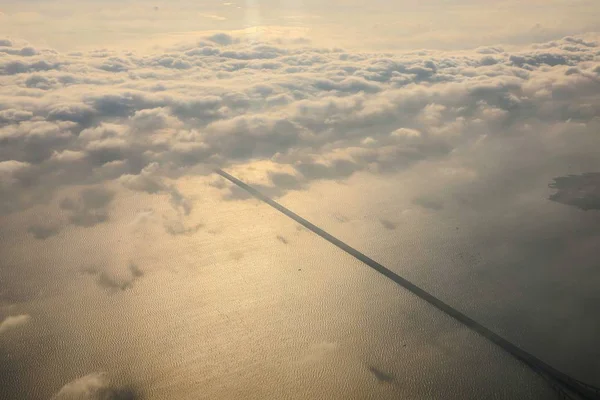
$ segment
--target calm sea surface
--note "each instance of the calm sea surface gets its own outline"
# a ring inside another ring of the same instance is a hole
[[[0,348],[0,394],[6,398],[48,399],[66,383],[93,372],[106,371],[116,384],[131,387],[141,399],[393,399],[549,399],[554,394],[541,378],[506,353],[281,214],[256,200],[223,200],[222,191],[208,185],[203,177],[180,181],[181,190],[194,198],[194,208],[179,235],[168,234],[163,225],[169,210],[168,198],[133,193],[118,196],[110,222],[88,229],[74,228],[42,242],[26,237],[25,228],[11,225],[28,216],[8,216],[2,222],[3,278],[16,283],[1,294],[13,313],[28,312],[32,320],[24,329],[3,336]],[[462,197],[396,176],[357,175],[344,183],[318,182],[306,190],[290,192],[277,200],[286,206],[566,373],[597,384],[600,373],[597,308],[599,275],[597,271],[598,216],[549,201],[547,186],[530,190],[504,190],[491,198],[479,199],[476,189]]]

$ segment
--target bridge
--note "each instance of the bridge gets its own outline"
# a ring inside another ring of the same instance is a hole
[[[555,391],[559,398],[573,400],[600,400],[600,389],[571,377],[553,367],[505,339],[451,306],[439,299],[357,250],[350,246],[268,197],[249,185],[218,168],[215,172],[258,199],[282,213],[363,263],[433,306],[500,347],[544,378]]]

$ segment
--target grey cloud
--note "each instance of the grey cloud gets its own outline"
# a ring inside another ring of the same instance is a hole
[[[185,98],[180,99],[176,98],[171,99],[168,104],[173,114],[180,118],[195,119],[208,122],[218,119],[221,117],[219,110],[222,105],[222,99],[218,96],[201,96],[203,97]]]
[[[4,63],[0,63],[2,73],[0,75],[12,75],[32,72],[41,71],[47,71],[60,68],[60,63],[54,63],[43,60],[29,62],[17,60]]]
[[[102,139],[89,142],[85,148],[89,154],[89,158],[94,164],[99,165],[107,164],[116,161],[126,160],[127,156],[127,152],[129,145],[124,139],[116,138],[110,138],[106,139]]]
[[[114,197],[115,192],[102,188],[86,188],[81,191],[78,198],[74,199],[70,197],[66,197],[61,200],[59,205],[61,209],[69,213],[69,222],[77,226],[90,227],[105,222],[109,219],[108,208]]]
[[[196,56],[215,56],[220,54],[220,50],[217,48],[205,46],[206,47],[201,47],[189,50],[187,50],[184,54],[191,57]]]
[[[298,127],[286,118],[260,115],[243,115],[224,121],[218,121],[208,126],[208,130],[211,134],[207,136],[206,140],[208,144],[223,156],[233,159],[246,159],[272,155],[283,149],[292,147],[298,140]]]
[[[10,109],[0,110],[0,123],[17,123],[23,121],[29,120],[33,117],[33,113],[30,111],[18,109]]]
[[[19,55],[27,57],[36,55],[38,54],[37,50],[31,47],[24,47],[19,51]]]
[[[183,70],[192,68],[193,64],[185,60],[181,60],[173,57],[161,57],[160,59],[156,61],[157,65],[159,65],[166,68],[171,68]]]
[[[169,110],[165,108],[156,108],[152,109],[148,109],[137,111],[131,118],[131,126],[142,133],[147,133],[162,129],[169,127],[174,127],[177,123],[177,119],[170,115]]]
[[[81,191],[80,196],[81,202],[85,208],[102,208],[108,206],[113,199],[115,193],[107,189],[97,188],[89,188]]]
[[[52,79],[39,75],[30,75],[25,81],[25,85],[30,88],[35,88],[44,90],[48,90],[52,88],[56,83],[56,81]]]
[[[220,45],[227,46],[225,45],[230,45],[237,41],[237,40],[232,37],[233,36],[223,33],[219,33],[209,37],[208,40]]]
[[[586,47],[597,47],[598,43],[595,41],[589,41],[582,38],[568,36],[563,38],[564,41],[577,44],[582,45]]]
[[[126,187],[132,190],[150,193],[157,193],[161,191],[167,190],[167,186],[162,181],[156,174],[159,169],[159,165],[156,163],[152,163],[147,166],[141,171],[139,175],[124,175],[119,178],[119,181]]]
[[[381,87],[376,84],[368,82],[362,79],[352,78],[348,78],[337,82],[329,80],[319,80],[315,83],[315,87],[320,90],[327,91],[333,91],[348,92],[352,93],[359,92],[375,93],[380,91]]]
[[[91,141],[110,138],[121,138],[127,136],[127,127],[123,125],[113,124],[107,123],[103,123],[95,127],[86,129],[80,132],[78,138],[84,140]]]
[[[181,141],[172,146],[172,152],[169,156],[169,160],[175,163],[179,166],[184,167],[193,166],[210,160],[211,155],[213,155],[212,150],[206,144],[193,141]]]
[[[0,53],[3,53],[12,55],[16,55],[26,57],[30,57],[36,55],[40,54],[39,53],[35,48],[31,47],[24,47],[20,49],[8,48],[0,48]]]
[[[123,92],[124,93],[112,94],[102,94],[98,96],[91,96],[86,99],[86,103],[102,115],[108,117],[126,117],[132,115],[136,110],[140,110],[148,108],[154,108],[153,105],[147,102],[141,93]]]
[[[566,55],[551,53],[539,53],[541,54],[529,55],[511,55],[509,59],[513,64],[520,67],[529,66],[538,66],[543,64],[551,66],[564,65],[571,65],[578,60],[572,60],[565,56]]]
[[[153,194],[161,192],[168,193],[170,197],[171,204],[176,211],[181,212],[185,215],[189,215],[192,209],[192,204],[175,186],[166,184],[160,174],[160,166],[156,163],[151,163],[142,169],[138,175],[123,175],[118,179],[123,185],[131,190]]]
[[[299,189],[303,187],[300,177],[294,175],[280,172],[271,172],[269,176],[273,185],[278,188],[285,189]]]
[[[71,104],[67,103],[65,104],[59,104],[53,105],[51,109],[49,109],[47,118],[49,120],[70,121],[78,123],[83,126],[87,125],[91,120],[95,113],[94,109],[84,104],[78,103]]]
[[[238,60],[253,60],[270,59],[274,59],[280,56],[289,53],[284,49],[280,48],[271,46],[263,45],[258,45],[260,46],[255,46],[248,50],[232,50],[222,51],[220,54],[221,57]]]
[[[128,60],[116,57],[110,57],[101,64],[97,66],[100,69],[109,72],[122,72],[127,71],[130,67]]]
[[[497,64],[499,61],[495,58],[491,56],[487,56],[480,59],[480,65],[484,66],[488,66]]]
[[[504,52],[504,49],[500,47],[479,47],[481,48],[477,48],[476,51],[481,54],[499,54]]]

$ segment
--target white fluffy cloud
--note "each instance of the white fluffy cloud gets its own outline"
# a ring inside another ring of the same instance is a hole
[[[4,319],[0,324],[0,334],[4,333],[11,330],[15,329],[26,324],[31,320],[31,316],[24,314],[26,315],[9,316]]]
[[[588,132],[598,125],[600,82],[599,46],[593,37],[569,37],[511,52],[498,47],[456,52],[424,51],[394,54],[346,52],[340,50],[250,42],[222,33],[207,37],[192,45],[175,47],[166,53],[141,55],[131,52],[99,51],[71,54],[11,44],[0,61],[3,84],[0,90],[0,194],[3,213],[31,206],[61,185],[97,184],[116,179],[129,189],[152,193],[165,192],[188,214],[190,207],[174,187],[166,184],[165,178],[206,171],[215,166],[225,166],[266,159],[293,169],[291,176],[273,175],[275,180],[291,189],[311,180],[344,178],[360,170],[381,171],[404,169],[420,161],[444,156],[487,137],[538,135],[540,130],[549,130],[569,121],[574,130]],[[80,220],[83,225],[93,222],[86,217]]]
[[[52,397],[52,400],[131,400],[136,397],[133,391],[129,389],[118,388],[112,385],[108,374],[103,372],[96,372],[77,379],[65,385],[56,395]]]

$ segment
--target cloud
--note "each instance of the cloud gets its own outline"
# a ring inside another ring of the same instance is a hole
[[[30,322],[31,318],[29,315],[23,314],[25,315],[10,316],[6,317],[0,324],[0,334],[16,329]]]
[[[139,397],[133,389],[126,387],[120,387],[113,385],[107,373],[101,372],[95,372],[75,380],[67,384],[57,393],[52,397],[52,400],[133,400]]]
[[[109,218],[108,213],[108,208],[114,197],[115,193],[105,188],[87,188],[80,191],[78,198],[74,199],[70,197],[63,198],[60,202],[60,208],[69,214],[69,221],[74,225],[84,227],[91,227],[100,223],[106,222]]]
[[[49,71],[54,69],[58,69],[60,65],[56,63],[52,63],[44,60],[34,61],[22,61],[11,61],[0,63],[0,75],[12,75],[29,73],[34,72]]]
[[[209,40],[220,45],[224,46],[234,44],[235,40],[232,36],[225,33],[218,33],[216,34],[211,36],[207,39]]]
[[[122,176],[117,180],[126,187],[131,190],[152,194],[161,193],[167,193],[170,198],[170,202],[174,210],[186,216],[190,214],[192,209],[192,203],[173,185],[169,185],[165,183],[163,178],[160,174],[160,166],[157,162],[149,164],[141,170],[139,174],[135,175],[128,174]],[[191,233],[186,229],[181,228],[175,223],[166,228],[171,234]],[[195,230],[199,229],[200,225]]]
[[[0,161],[0,183],[4,183],[5,185],[9,185],[16,181],[18,173],[25,170],[30,167],[30,163],[13,160],[6,161]]]
[[[130,262],[126,271],[114,271],[94,265],[82,266],[81,271],[83,274],[95,277],[95,283],[101,288],[109,292],[115,292],[124,291],[132,288],[134,283],[145,275],[145,273],[137,264]]]
[[[129,174],[121,176],[119,180],[124,186],[131,190],[149,193],[152,194],[167,190],[166,185],[161,181],[160,177],[156,174],[160,168],[158,163],[151,163],[142,169],[138,175],[133,175]]]
[[[402,127],[397,129],[390,134],[392,137],[399,138],[417,138],[421,136],[421,134],[418,130],[414,129],[406,128]]]
[[[0,123],[17,123],[23,121],[29,120],[33,117],[33,113],[29,111],[24,110],[12,109],[11,108],[0,111]]]
[[[33,206],[59,202],[64,221],[87,230],[120,216],[120,190],[140,200],[126,216],[162,225],[172,241],[197,240],[176,235],[202,236],[198,220],[212,212],[209,205],[202,207],[203,190],[218,191],[227,199],[248,199],[249,193],[217,183],[210,188],[194,187],[183,176],[209,173],[216,167],[248,172],[246,178],[262,191],[275,197],[326,180],[364,179],[367,174],[394,174],[393,193],[406,193],[404,200],[437,215],[451,214],[460,203],[476,223],[474,238],[487,238],[502,232],[485,219],[500,215],[503,223],[518,214],[510,207],[548,199],[586,209],[596,209],[593,190],[584,178],[569,178],[569,185],[557,180],[555,194],[545,186],[553,176],[579,175],[598,168],[600,97],[599,47],[593,37],[572,37],[532,46],[446,51],[425,50],[401,53],[362,52],[320,48],[304,43],[249,41],[223,33],[151,53],[100,50],[69,54],[49,53],[35,47],[30,51],[15,43],[0,59],[0,214],[21,212]],[[85,268],[83,279],[100,293],[120,293],[142,287],[145,269],[129,264],[99,263],[95,268]],[[52,226],[49,219],[31,219],[21,224],[40,240],[54,236],[62,225]],[[78,387],[88,392],[113,386],[94,376],[65,387],[66,394]],[[338,345],[325,343],[311,350],[310,360],[329,356]],[[146,199],[154,195],[170,205],[150,216]],[[492,256],[511,267],[514,256],[494,247]],[[389,372],[372,367],[372,380],[389,381]],[[383,229],[395,229],[398,220],[379,220]],[[593,254],[594,242],[590,240],[585,254]],[[536,275],[551,275],[551,271],[538,269]],[[469,230],[461,219],[460,235]],[[364,193],[365,201],[381,193]],[[491,245],[507,243],[504,236]],[[570,209],[554,203],[554,210]],[[482,256],[468,264],[482,264]],[[342,223],[348,218],[331,215]],[[52,245],[53,239],[35,245]],[[264,163],[264,170],[250,169]],[[289,239],[272,237],[284,243]]]
[[[52,154],[51,159],[60,163],[71,163],[85,159],[85,153],[81,151],[65,150],[61,151],[56,151]]]
[[[84,104],[76,104],[63,103],[61,104],[57,104],[48,109],[47,118],[49,120],[70,121],[78,123],[82,126],[88,125],[95,113],[95,110],[89,106]]]
[[[275,195],[307,187],[313,180],[342,180],[360,172],[384,173],[405,170],[423,162],[445,158],[487,137],[525,136],[569,120],[573,129],[589,132],[599,111],[598,42],[592,37],[570,37],[520,49],[490,47],[458,52],[428,51],[386,54],[354,52],[272,42],[248,41],[227,33],[216,33],[192,44],[173,47],[163,53],[141,54],[105,50],[66,54],[41,49],[6,55],[2,62],[6,84],[0,87],[0,148],[1,214],[23,209],[47,199],[56,188],[74,185],[102,185],[115,179],[130,190],[153,194],[168,194],[174,207],[184,216],[191,214],[191,204],[172,182],[183,175],[209,173],[213,167],[229,167],[266,159],[284,168],[275,168],[265,186]],[[90,227],[109,218],[104,207],[86,210],[84,205],[72,211],[72,223]]]

